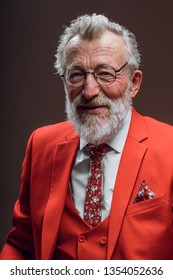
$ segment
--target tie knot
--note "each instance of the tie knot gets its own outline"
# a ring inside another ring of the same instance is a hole
[[[92,160],[95,161],[101,161],[101,160],[106,153],[110,150],[110,147],[106,144],[105,143],[98,146],[94,146],[93,144],[87,144],[87,147],[86,145],[89,154]]]

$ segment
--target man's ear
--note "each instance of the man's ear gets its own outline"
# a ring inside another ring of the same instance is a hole
[[[140,88],[142,82],[142,78],[143,76],[142,71],[138,70],[135,70],[132,75],[131,80],[130,93],[130,97],[133,98],[136,96]]]

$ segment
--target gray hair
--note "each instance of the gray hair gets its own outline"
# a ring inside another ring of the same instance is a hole
[[[59,45],[55,56],[56,58],[55,67],[57,71],[60,75],[63,74],[65,66],[65,59],[64,55],[65,49],[70,40],[77,35],[78,35],[80,39],[85,40],[91,40],[95,38],[99,38],[106,30],[110,31],[118,35],[123,39],[127,53],[128,64],[132,66],[133,68],[138,69],[140,65],[141,59],[140,54],[138,48],[138,44],[134,34],[123,26],[117,23],[110,20],[104,15],[99,15],[95,14],[89,15],[83,15],[74,20],[72,20],[70,26],[65,28],[64,33],[60,36]]]

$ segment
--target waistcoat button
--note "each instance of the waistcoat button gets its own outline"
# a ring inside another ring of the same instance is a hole
[[[84,235],[80,235],[82,236],[79,236],[79,242],[81,243],[85,242],[86,239]]]
[[[107,242],[107,240],[104,236],[102,239],[101,237],[100,243],[101,245],[105,245]]]

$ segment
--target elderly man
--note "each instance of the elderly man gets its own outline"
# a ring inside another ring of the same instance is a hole
[[[1,255],[1,259],[66,259],[70,260],[95,259],[173,259],[172,196],[173,178],[173,127],[148,117],[143,117],[132,108],[132,100],[139,91],[142,79],[142,73],[139,69],[140,57],[135,36],[130,31],[102,15],[91,14],[82,16],[71,22],[60,38],[60,42],[57,52],[55,66],[63,81],[66,97],[66,112],[69,120],[58,124],[41,128],[35,131],[30,137],[23,166],[21,190],[18,200],[15,204],[13,218],[14,227],[9,234]]]

